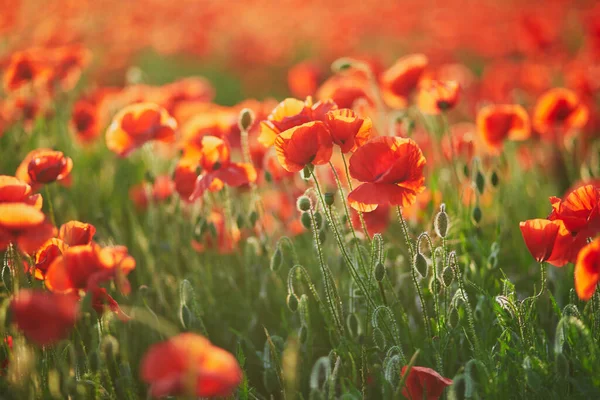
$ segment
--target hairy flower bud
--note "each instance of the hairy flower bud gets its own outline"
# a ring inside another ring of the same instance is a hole
[[[385,278],[386,270],[386,269],[383,263],[379,262],[375,265],[374,272],[374,276],[377,282],[381,282]]]
[[[332,206],[334,202],[334,193],[330,192],[328,192],[324,194],[324,199],[325,203],[329,206]]]
[[[249,108],[245,108],[240,111],[238,122],[239,129],[242,131],[248,131],[251,127],[253,124],[255,120],[255,116],[254,112],[250,109]]]
[[[426,277],[428,274],[428,264],[427,260],[423,254],[419,253],[415,255],[413,268],[415,268],[418,274],[422,277]]]
[[[437,235],[441,238],[445,238],[447,234],[449,225],[448,216],[445,211],[445,205],[443,202],[440,207],[440,210],[436,216],[434,222],[434,229]]]
[[[297,207],[299,211],[307,211],[311,209],[312,205],[310,198],[307,196],[303,195],[298,198],[297,203]]]

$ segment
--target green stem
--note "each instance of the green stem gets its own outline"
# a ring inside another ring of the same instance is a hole
[[[363,232],[369,243],[371,242],[371,240],[363,214],[361,211],[357,211]],[[353,187],[347,161],[346,160],[344,153],[341,153],[344,166],[345,170],[345,174],[347,179],[349,190],[352,191]]]
[[[52,197],[50,192],[50,188],[48,184],[44,186],[44,188],[46,196],[46,200],[48,204],[48,208],[51,221],[52,225],[56,227],[56,223],[54,209],[52,201]]]

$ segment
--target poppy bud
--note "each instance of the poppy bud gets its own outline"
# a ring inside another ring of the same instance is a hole
[[[448,216],[445,211],[445,205],[443,202],[440,207],[440,210],[436,216],[434,222],[434,229],[437,235],[441,238],[445,238],[447,234],[448,230]]]
[[[179,315],[180,321],[184,329],[189,329],[193,320],[194,317],[191,310],[190,309],[186,304],[181,304]]]
[[[244,227],[245,223],[244,217],[242,215],[238,215],[238,217],[236,219],[236,225],[241,228]]]
[[[287,302],[288,309],[293,313],[295,313],[298,309],[299,304],[299,300],[295,294],[291,293],[287,296],[286,302]]]
[[[415,255],[413,268],[415,268],[418,274],[422,277],[426,277],[428,274],[428,264],[427,260],[423,254],[419,253]]]
[[[270,267],[271,271],[276,272],[280,269],[283,264],[283,254],[280,248],[281,247],[277,247],[274,252],[271,258],[270,263]]]
[[[310,198],[307,196],[303,195],[298,198],[297,202],[297,206],[298,210],[304,212],[310,210],[312,206]]]
[[[156,178],[152,172],[150,171],[145,171],[144,174],[145,180],[152,184],[154,184]]]
[[[298,332],[299,342],[302,344],[306,343],[306,341],[308,337],[308,328],[303,323],[300,328]]]
[[[240,131],[245,132],[246,132],[250,129],[253,124],[255,120],[255,116],[254,112],[250,109],[249,108],[245,108],[243,109],[242,109],[239,115],[238,125],[240,129]]]
[[[475,184],[479,194],[483,194],[483,192],[485,188],[485,178],[481,171],[479,171],[476,173],[475,180]]]
[[[314,167],[312,164],[307,164],[300,173],[302,179],[307,181],[311,178]]]
[[[100,352],[100,356],[105,360],[114,360],[117,355],[118,355],[119,351],[119,343],[115,337],[111,335],[107,335],[102,338],[99,346]]]
[[[449,287],[452,283],[454,279],[454,271],[449,267],[445,267],[442,273],[442,282],[444,286]]]
[[[439,280],[432,277],[432,278],[429,283],[429,290],[433,293],[440,293],[442,288],[442,286]]]
[[[279,389],[280,385],[279,383],[279,379],[275,370],[271,368],[264,370],[263,381],[264,385],[266,389],[269,393],[272,393]]]
[[[469,164],[464,164],[462,170],[464,177],[469,177],[470,173],[470,169],[468,165]]]
[[[373,340],[376,346],[380,351],[384,351],[386,348],[386,341],[385,337],[383,333],[379,328],[375,327],[373,330]]]
[[[374,272],[374,276],[377,282],[381,282],[385,278],[386,270],[384,265],[380,262],[379,262],[375,265]]]
[[[324,194],[324,199],[325,203],[329,206],[332,206],[334,202],[334,193],[330,192],[328,192]]]
[[[499,185],[500,179],[498,174],[497,171],[494,170],[491,175],[490,177],[490,181],[491,185],[495,188]]]
[[[303,212],[301,216],[301,222],[304,228],[309,229],[311,228],[312,224],[311,218],[309,213],[307,212]]]
[[[327,236],[325,230],[320,230],[319,233],[319,239],[321,244],[323,244],[325,241]]]
[[[480,207],[479,206],[475,206],[472,212],[472,219],[474,224],[477,225],[479,224],[482,218],[482,211]]]
[[[319,212],[315,212],[314,214],[316,225],[316,229],[321,229],[321,228],[323,224],[323,218],[321,213]]]
[[[449,328],[452,329],[456,328],[459,325],[460,321],[460,316],[457,309],[453,306],[449,314],[447,322]]]
[[[272,183],[273,179],[272,175],[269,171],[265,171],[264,173],[265,181],[268,183]]]
[[[258,213],[256,211],[252,211],[252,212],[249,217],[251,226],[254,226],[256,223],[258,219]]]
[[[218,232],[216,227],[214,223],[212,223],[212,222],[208,224],[208,228],[211,235],[215,240],[218,236]]]

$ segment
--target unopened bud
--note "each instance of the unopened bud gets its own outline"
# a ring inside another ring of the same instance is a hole
[[[287,305],[289,310],[293,313],[294,313],[298,310],[299,304],[299,300],[295,294],[291,293],[287,296]]]
[[[448,216],[445,211],[445,204],[441,203],[440,210],[436,216],[434,222],[434,229],[437,235],[441,238],[445,238],[447,234],[449,222],[448,221]]]
[[[270,267],[271,271],[275,272],[279,271],[279,270],[283,264],[283,254],[279,246],[275,249],[275,250],[271,258],[270,263]]]
[[[250,225],[253,226],[255,225],[258,219],[258,213],[256,211],[252,211],[249,218]]]
[[[303,180],[310,180],[312,173],[314,169],[314,165],[310,164],[307,164],[300,173]]]
[[[475,178],[475,183],[477,190],[480,193],[478,194],[483,194],[485,187],[485,178],[481,171],[477,171]]]
[[[334,202],[334,193],[330,192],[328,192],[324,194],[324,199],[325,203],[329,206],[332,206]]]
[[[310,214],[307,212],[303,212],[301,216],[301,222],[304,228],[309,229],[311,228],[312,224],[312,222]]]
[[[342,72],[348,70],[354,66],[355,60],[346,57],[342,57],[333,62],[331,66],[333,72],[336,73]]]
[[[245,108],[243,109],[242,109],[239,115],[238,125],[241,131],[243,131],[247,132],[251,127],[255,120],[255,116],[254,112],[250,109],[249,108]]]
[[[475,206],[472,212],[472,219],[474,224],[477,225],[479,224],[482,218],[482,212],[481,208],[477,205],[478,206]]]
[[[310,210],[312,205],[311,202],[310,198],[307,196],[303,195],[298,198],[297,202],[297,206],[298,210],[302,211],[306,211]]]
[[[299,342],[302,344],[306,343],[306,341],[308,337],[308,328],[304,325],[302,325],[299,330],[298,332]]]
[[[426,277],[428,274],[428,264],[427,260],[423,254],[419,253],[418,252],[415,256],[414,260],[414,264],[413,268],[415,268],[418,274],[422,277]]]
[[[316,229],[321,229],[321,228],[323,224],[323,217],[321,213],[319,212],[315,212],[314,214],[316,226]]]
[[[386,270],[384,264],[380,262],[379,262],[375,265],[374,272],[374,276],[377,282],[381,282],[385,278]]]
[[[445,267],[442,273],[442,282],[444,286],[449,287],[452,283],[454,279],[454,272],[451,267]]]
[[[498,175],[497,171],[494,170],[491,175],[490,177],[490,181],[491,185],[495,188],[499,185],[500,181],[499,175]]]

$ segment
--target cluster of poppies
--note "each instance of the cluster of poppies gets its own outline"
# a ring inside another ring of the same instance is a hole
[[[550,198],[552,210],[546,219],[537,219],[529,220],[519,223],[526,245],[537,262],[547,262],[560,268],[570,262],[575,264],[575,288],[579,297],[584,300],[589,300],[593,295],[600,277],[600,239],[596,238],[600,231],[600,186],[595,183],[581,185],[572,190],[562,199],[554,197]]]

